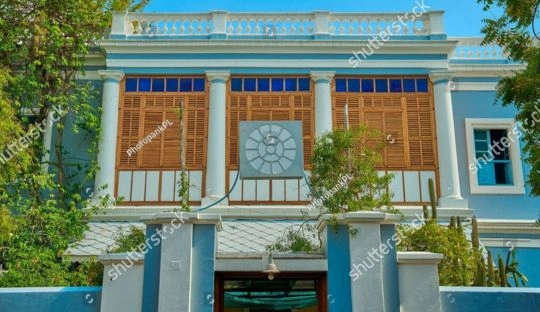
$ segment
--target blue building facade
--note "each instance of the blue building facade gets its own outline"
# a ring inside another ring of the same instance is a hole
[[[158,306],[205,312],[217,301],[225,311],[240,311],[254,302],[241,300],[243,291],[254,291],[246,285],[258,284],[267,259],[266,247],[301,222],[302,212],[313,201],[304,177],[282,175],[292,165],[284,160],[265,162],[280,149],[264,132],[256,143],[266,148],[255,157],[244,151],[240,122],[268,122],[269,128],[283,121],[301,121],[301,129],[294,156],[301,155],[301,170],[309,176],[310,158],[316,137],[333,129],[363,124],[384,133],[381,170],[395,175],[390,186],[394,204],[410,222],[421,215],[422,205],[429,203],[428,180],[435,180],[441,222],[447,222],[451,216],[477,217],[483,246],[505,256],[510,248],[516,248],[520,269],[529,279],[529,287],[540,287],[540,272],[534,265],[540,257],[540,229],[533,224],[540,212],[540,199],[532,197],[526,182],[530,168],[523,160],[520,126],[514,122],[516,109],[495,104],[497,82],[523,66],[510,62],[498,46],[480,46],[481,38],[449,38],[444,31],[443,12],[422,12],[419,7],[414,13],[380,14],[315,12],[302,14],[231,13],[219,11],[201,14],[167,14],[129,13],[115,14],[110,35],[99,43],[107,55],[89,57],[87,75],[80,78],[102,85],[102,136],[98,160],[101,167],[93,187],[95,195],[123,199],[122,204],[108,209],[107,214],[95,216],[85,241],[68,251],[75,260],[100,255],[111,244],[113,235],[132,226],[147,227],[148,237],[173,216],[142,220],[143,215],[165,213],[179,206],[180,149],[183,145],[189,188],[189,202],[196,215],[187,222],[172,243],[151,250],[134,281],[144,281],[142,309],[149,312]],[[306,304],[296,311],[362,311],[354,294],[365,294],[352,282],[345,295],[332,292],[351,279],[336,272],[347,272],[362,256],[354,244],[328,232],[325,255],[277,255],[276,264],[303,289],[296,294],[306,302],[316,299],[317,305]],[[397,263],[405,265],[418,261],[437,265],[437,257],[421,254],[418,259],[394,253],[394,260],[385,262],[368,280],[381,290],[364,298],[375,306],[379,303],[389,311],[416,295],[399,288],[387,288],[415,276],[408,269],[398,270]],[[354,242],[360,246],[376,246],[395,232],[384,224],[394,224],[382,217],[376,239]],[[265,174],[256,178],[242,176],[242,166],[250,166]],[[169,303],[163,296],[175,296],[179,291],[196,294],[195,299],[183,295]],[[163,289],[172,282],[172,275],[182,282],[177,290]],[[111,267],[122,259],[112,257],[105,260]],[[106,295],[102,295],[102,306],[113,301]],[[355,224],[360,221],[351,216],[344,224]],[[540,113],[531,117],[531,122],[540,122]],[[168,273],[162,271],[168,266],[179,269]],[[174,249],[184,245],[190,252]],[[274,138],[287,142],[281,133]],[[429,278],[423,287],[434,286]],[[242,163],[241,152],[249,156]],[[177,111],[183,109],[182,123]]]

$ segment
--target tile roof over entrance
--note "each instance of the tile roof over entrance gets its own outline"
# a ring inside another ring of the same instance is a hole
[[[257,253],[266,252],[266,246],[275,242],[284,235],[287,229],[298,229],[303,222],[299,220],[223,220],[223,231],[218,232],[218,252],[251,253]],[[107,253],[115,244],[115,238],[121,233],[127,233],[133,226],[144,230],[145,226],[143,222],[89,222],[89,228],[85,233],[84,238],[76,244],[67,249],[66,254],[71,255],[73,260],[78,260]]]

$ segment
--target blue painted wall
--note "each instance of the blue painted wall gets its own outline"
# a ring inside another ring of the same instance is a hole
[[[441,307],[441,312],[478,312],[482,311],[497,312],[508,312],[512,311],[521,312],[536,312],[540,311],[540,289],[536,288],[497,288],[475,287],[440,287]]]
[[[400,302],[399,295],[398,267],[397,256],[397,250],[395,242],[392,237],[396,232],[394,224],[381,224],[381,240],[382,244],[386,244],[391,248],[389,253],[382,258],[383,272],[384,298],[385,302],[385,306],[388,311],[399,311]]]
[[[0,288],[0,311],[19,312],[70,312],[74,311],[81,312],[96,312],[100,311],[101,301],[101,287],[52,287],[50,288]]]
[[[469,207],[475,210],[475,214],[480,218],[529,219],[536,219],[540,211],[540,198],[535,198],[530,196],[530,188],[526,186],[526,195],[474,195],[470,194],[470,189],[465,129],[465,118],[514,118],[517,110],[513,107],[504,107],[499,104],[495,105],[495,92],[489,91],[459,91],[452,93],[456,139],[458,153],[459,171],[462,195],[469,200]],[[522,165],[526,181],[530,167],[523,163]]]
[[[214,281],[215,259],[216,237],[216,229],[215,225],[200,225],[198,224],[193,226],[193,239],[192,246],[193,250],[192,261],[192,294],[191,307],[192,311],[211,312],[214,310],[213,304],[214,300]]]
[[[159,297],[159,280],[160,274],[161,252],[161,238],[158,234],[162,229],[162,225],[148,224],[146,227],[146,238],[153,243],[153,248],[149,249],[145,257],[144,265],[143,282],[142,312],[149,312],[156,311],[158,307]]]
[[[351,288],[351,280],[349,274],[351,268],[349,246],[349,227],[342,225],[337,226],[327,225],[327,258],[328,268],[327,279],[328,311],[333,312],[352,311]]]
[[[540,287],[540,270],[538,267],[540,256],[540,249],[536,248],[526,248],[518,247],[516,250],[516,259],[519,264],[517,269],[527,277],[529,281],[527,284],[528,287]],[[498,255],[501,255],[505,262],[507,256],[508,248],[497,248],[491,247],[489,248],[493,253],[494,259],[497,259]],[[513,279],[510,279],[511,285],[515,285]]]

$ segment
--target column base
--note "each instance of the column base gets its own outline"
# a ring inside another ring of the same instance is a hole
[[[203,197],[201,200],[201,207],[206,207],[214,204],[218,201],[224,196],[222,195],[210,195],[212,196]],[[217,204],[214,206],[228,206],[228,198],[225,198],[222,200]]]
[[[102,194],[104,195],[96,195],[88,199],[88,206],[91,207],[108,208],[115,209],[116,207],[116,198],[115,198],[111,195],[106,199],[107,194]]]
[[[468,201],[467,199],[459,198],[441,197],[439,200],[439,207],[442,208],[468,208]]]

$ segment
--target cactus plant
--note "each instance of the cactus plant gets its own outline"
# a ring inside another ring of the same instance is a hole
[[[479,252],[480,248],[480,243],[479,239],[478,226],[477,221],[475,216],[473,216],[472,221],[472,232],[471,236],[472,244],[474,251],[475,252]]]
[[[429,179],[428,182],[428,184],[430,199],[432,211],[432,218],[433,220],[437,220],[437,204],[436,199],[435,188],[433,179]]]
[[[461,230],[462,230],[461,218],[458,216],[456,218],[457,224],[457,228]]]
[[[426,205],[424,205],[423,208],[423,214],[424,220],[427,220],[425,221],[429,220],[429,214],[428,209]]]
[[[503,258],[499,255],[498,258],[498,264],[499,286],[502,287],[507,287],[507,282],[505,266]]]
[[[450,219],[449,228],[451,229],[456,228],[456,217],[452,216]]]
[[[495,284],[495,272],[493,262],[493,256],[491,251],[488,251],[487,262],[488,267],[487,268],[487,285],[490,286],[494,286]]]

